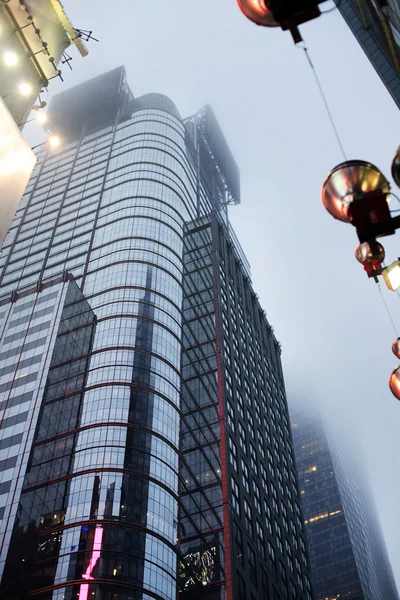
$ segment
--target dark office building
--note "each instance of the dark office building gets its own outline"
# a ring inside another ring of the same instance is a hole
[[[299,478],[300,492],[310,554],[313,586],[316,600],[333,600],[344,598],[354,600],[398,600],[398,594],[377,514],[368,489],[361,476],[328,441],[320,414],[310,402],[292,403],[290,409],[294,446]]]
[[[55,97],[50,108],[49,127],[63,138],[63,149],[41,149],[33,176],[5,241],[1,257],[0,318],[1,393],[0,466],[3,485],[0,489],[0,597],[5,600],[32,598],[43,600],[174,600],[179,596],[191,600],[313,600],[278,342],[251,286],[248,264],[228,221],[227,206],[240,202],[239,171],[210,106],[184,120],[171,100],[157,93],[134,98],[121,67]]]
[[[400,108],[400,7],[399,0],[335,0],[337,7],[353,33],[398,107]]]

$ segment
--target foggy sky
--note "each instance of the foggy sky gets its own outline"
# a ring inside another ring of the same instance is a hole
[[[136,0],[99,1],[95,0],[64,0],[65,10],[76,27],[93,30],[100,43],[89,43],[89,56],[83,59],[71,49],[73,72],[63,67],[64,84],[54,80],[46,97],[120,65],[126,65],[128,81],[135,96],[156,91],[170,96],[184,117],[190,115],[207,102],[212,105],[241,171],[242,205],[230,208],[230,218],[251,264],[253,285],[282,345],[284,367],[290,398],[309,395],[318,401],[329,423],[342,428],[355,459],[364,465],[378,507],[392,567],[400,588],[400,521],[398,517],[400,436],[400,404],[390,393],[387,382],[392,369],[398,364],[390,349],[396,336],[385,312],[376,284],[369,280],[354,256],[357,239],[354,228],[334,220],[324,209],[320,200],[320,187],[327,173],[343,159],[303,50],[293,44],[289,33],[255,27],[241,15],[234,0]],[[375,163],[389,179],[391,159],[400,142],[398,110],[337,10],[300,28],[330,105],[348,158],[360,158]],[[400,254],[400,233],[383,240],[389,263]],[[400,329],[400,297],[382,288],[396,322]],[[42,135],[36,125],[25,128],[29,140],[36,144]]]

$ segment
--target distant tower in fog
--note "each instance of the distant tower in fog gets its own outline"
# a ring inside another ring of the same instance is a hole
[[[313,586],[316,600],[343,598],[354,600],[398,600],[398,594],[376,510],[370,492],[365,485],[361,475],[351,470],[343,455],[329,445],[321,416],[312,403],[299,401],[290,403],[290,412],[294,447],[298,472],[301,498],[311,562]]]

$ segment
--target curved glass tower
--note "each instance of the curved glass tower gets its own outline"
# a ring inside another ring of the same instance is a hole
[[[131,118],[120,121],[118,117],[133,102],[127,88],[112,107],[106,95],[104,113],[115,121],[99,129],[93,121],[86,132],[84,107],[64,113],[69,103],[68,93],[59,97],[64,106],[53,105],[53,119],[60,108],[66,116],[56,129],[66,135],[70,119],[81,119],[82,133],[59,154],[39,157],[35,176],[20,208],[22,216],[7,238],[5,266],[2,277],[3,293],[17,286],[20,292],[39,279],[44,285],[64,270],[71,271],[97,318],[94,340],[87,359],[89,366],[83,381],[75,385],[76,367],[61,347],[45,390],[37,425],[41,433],[35,439],[14,524],[13,543],[6,559],[2,597],[40,588],[58,586],[49,598],[92,598],[92,581],[102,579],[116,591],[116,581],[131,587],[129,598],[143,597],[134,591],[144,589],[168,600],[175,596],[177,519],[182,282],[183,272],[183,226],[195,205],[195,186],[187,164],[184,129],[178,111],[169,99],[154,93],[135,100]],[[109,74],[107,85],[126,86],[121,69]],[[66,588],[65,584],[81,579],[88,582]],[[23,580],[17,574],[24,562]],[[34,533],[41,532],[39,545]],[[96,563],[101,548],[101,564]]]
[[[44,600],[173,600],[180,593],[190,600],[244,600],[247,580],[252,599],[278,598],[281,585],[297,599],[312,600],[291,447],[278,344],[251,288],[247,262],[227,221],[226,206],[239,201],[239,172],[210,107],[184,121],[170,99],[156,93],[134,98],[126,83],[124,68],[119,68],[54,97],[49,112],[49,127],[63,139],[63,149],[41,149],[33,175],[4,244],[0,262],[0,357],[5,361],[0,373],[0,475],[0,598],[7,600],[35,597]],[[244,471],[264,462],[262,488],[258,473],[253,473],[254,488],[238,492],[239,472],[231,476],[227,455],[237,443]],[[235,331],[227,338],[228,312],[222,314],[220,295],[230,293],[232,319],[245,322],[239,348]],[[232,555],[231,527],[244,542],[247,554]],[[235,416],[227,395],[235,393],[249,405]],[[223,348],[236,342],[236,383],[232,385],[233,364]],[[280,529],[289,531],[278,547],[271,525]],[[233,436],[245,427],[250,431],[247,451],[243,440]],[[254,374],[244,356],[249,343]],[[251,512],[258,517],[253,529]],[[227,434],[228,421],[235,430]]]

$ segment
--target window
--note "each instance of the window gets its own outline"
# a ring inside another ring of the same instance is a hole
[[[311,595],[311,583],[306,574],[305,577],[304,575],[306,585],[307,593],[307,599],[310,600],[311,600],[312,596]]]
[[[244,418],[243,399],[239,391],[237,389],[236,393],[237,407],[237,409],[241,417]]]
[[[268,551],[269,557],[271,561],[273,570],[276,576],[276,566],[275,555],[275,551],[273,547],[269,541],[268,542]]]
[[[259,474],[258,473],[257,456],[256,451],[253,445],[251,443],[250,446],[250,459],[251,467],[255,474]]]
[[[281,560],[280,562],[279,560],[279,571],[281,582],[282,587],[285,591],[285,596],[287,592],[287,576],[285,567]]]
[[[265,453],[264,446],[264,442],[261,434],[259,430],[257,433],[258,441],[258,447],[260,454],[261,455],[264,460],[265,458]]]
[[[268,495],[269,491],[268,490],[268,482],[267,473],[263,465],[261,464],[260,463],[261,479],[262,486],[266,494]]]
[[[257,402],[255,406],[256,419],[259,426],[261,427],[262,423],[261,418],[261,413],[260,406]],[[258,432],[259,437],[261,437],[260,432]]]
[[[264,532],[262,527],[258,521],[256,521],[256,532],[257,544],[257,548],[263,558],[265,558],[265,553],[264,536]]]
[[[243,578],[240,574],[239,571],[236,571],[237,596],[238,600],[246,600],[247,596],[246,595],[246,590],[245,583]]]
[[[271,509],[265,499],[264,501],[264,510],[266,518],[265,520],[266,522],[266,526],[271,535],[272,535],[272,526],[271,513]]]
[[[283,554],[283,550],[282,533],[281,528],[277,521],[275,521],[276,539],[277,546],[281,553]]]
[[[234,478],[232,476],[231,478],[231,501],[233,509],[235,510],[238,515],[240,515],[240,502],[239,487]]]
[[[242,458],[241,462],[242,474],[242,482],[244,487],[248,494],[249,492],[250,494],[249,477],[249,470],[246,464]]]
[[[230,402],[226,401],[227,413],[227,421],[228,425],[234,433],[236,433],[235,416],[234,410]]]
[[[246,435],[245,431],[241,423],[239,423],[239,442],[242,450],[245,454],[247,452]]]
[[[274,512],[279,513],[279,511],[277,501],[277,491],[274,485],[271,482],[271,486],[272,500],[272,508],[276,511]]]
[[[237,456],[237,450],[236,446],[231,437],[229,437],[229,456],[230,462],[236,472],[238,471]]]
[[[243,539],[243,535],[241,529],[237,523],[233,520],[234,548],[234,555],[237,560],[239,560],[242,565],[244,565],[244,558]]]
[[[248,502],[244,498],[244,507],[245,525],[248,532],[251,537],[253,536],[253,524],[252,513],[251,508]]]
[[[257,579],[257,574],[256,559],[255,554],[253,550],[249,544],[247,546],[248,565],[249,569],[250,580],[253,584],[256,588],[258,584]]]
[[[238,363],[235,358],[234,363],[234,368],[235,378],[238,386],[241,386],[241,371],[240,367]]]
[[[260,489],[254,479],[253,481],[254,501],[254,505],[258,513],[261,515],[261,506]]]

